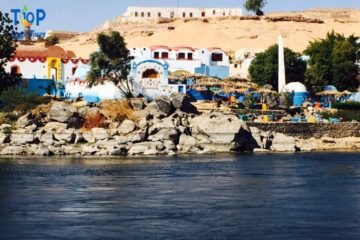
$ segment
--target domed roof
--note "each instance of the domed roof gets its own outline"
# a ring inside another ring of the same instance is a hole
[[[336,87],[332,85],[329,85],[324,87],[324,91],[338,91]]]
[[[306,86],[303,84],[299,82],[292,82],[288,84],[283,88],[282,92],[307,92]]]

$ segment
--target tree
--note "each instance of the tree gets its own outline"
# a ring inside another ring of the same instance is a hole
[[[273,45],[264,52],[257,54],[255,58],[252,62],[249,68],[249,72],[252,80],[256,83],[261,86],[268,84],[272,85],[276,89],[278,89],[278,45]],[[300,54],[296,53],[286,47],[284,50],[285,66],[286,76],[287,82],[304,82],[304,76],[306,69],[306,62],[300,58]]]
[[[244,6],[247,11],[251,11],[255,13],[256,13],[257,16],[261,16],[265,14],[264,13],[262,10],[265,6],[267,4],[266,0],[247,0],[244,5]]]
[[[48,36],[45,40],[45,42],[47,46],[53,46],[59,43],[59,38],[55,35],[52,35]]]
[[[7,64],[9,58],[13,57],[17,46],[14,38],[15,34],[15,30],[12,24],[12,21],[7,13],[5,14],[0,11],[0,84],[0,92],[10,87],[18,85],[21,81],[21,75],[15,72],[8,73],[5,71],[5,67]]]
[[[310,43],[304,53],[310,56],[309,67],[306,73],[306,83],[310,88],[311,91],[316,92],[321,91],[325,85],[334,85],[339,91],[348,90],[357,90],[359,83],[356,77],[358,74],[359,69],[356,63],[359,58],[360,49],[360,45],[358,42],[358,38],[353,35],[347,38],[343,34],[338,34],[333,31],[328,33],[326,39],[316,40]]]
[[[129,82],[128,75],[130,71],[131,66],[130,65],[132,58],[129,51],[126,47],[123,37],[117,32],[112,31],[109,35],[102,33],[100,33],[97,38],[97,41],[100,48],[100,51],[92,53],[90,57],[90,63],[91,69],[88,75],[88,78],[90,86],[98,84],[109,80],[116,84],[127,99],[133,97],[133,93],[131,83]]]

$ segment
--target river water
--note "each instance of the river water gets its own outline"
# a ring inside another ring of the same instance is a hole
[[[193,156],[170,158],[153,158],[129,160],[113,159],[9,159],[0,160],[0,239],[174,239],[325,239],[360,239],[360,153],[307,153],[303,154],[240,155]]]

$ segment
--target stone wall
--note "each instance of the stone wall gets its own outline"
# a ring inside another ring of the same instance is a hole
[[[267,123],[269,124],[261,123],[248,123],[248,127],[255,127],[263,131],[269,131],[281,133],[285,134],[285,135],[303,139],[328,137],[333,138],[359,137],[360,137],[360,123],[345,122],[343,123],[334,124],[326,123]]]

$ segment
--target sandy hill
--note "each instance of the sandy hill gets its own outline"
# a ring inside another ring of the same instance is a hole
[[[300,52],[304,50],[310,40],[324,37],[328,31],[334,30],[337,32],[347,35],[353,34],[360,35],[360,10],[356,9],[317,9],[298,12],[291,12],[271,13],[264,17],[258,19],[245,17],[241,18],[237,17],[202,20],[204,19],[190,20],[179,19],[172,21],[151,21],[143,23],[128,23],[122,24],[113,22],[91,32],[83,34],[59,44],[66,49],[74,51],[79,57],[88,58],[89,54],[97,49],[96,38],[96,34],[102,31],[117,30],[124,36],[129,47],[143,47],[154,45],[203,47],[220,47],[227,51],[235,51],[241,48],[265,48],[277,42],[277,38],[280,33],[285,37],[285,45],[294,50]]]

